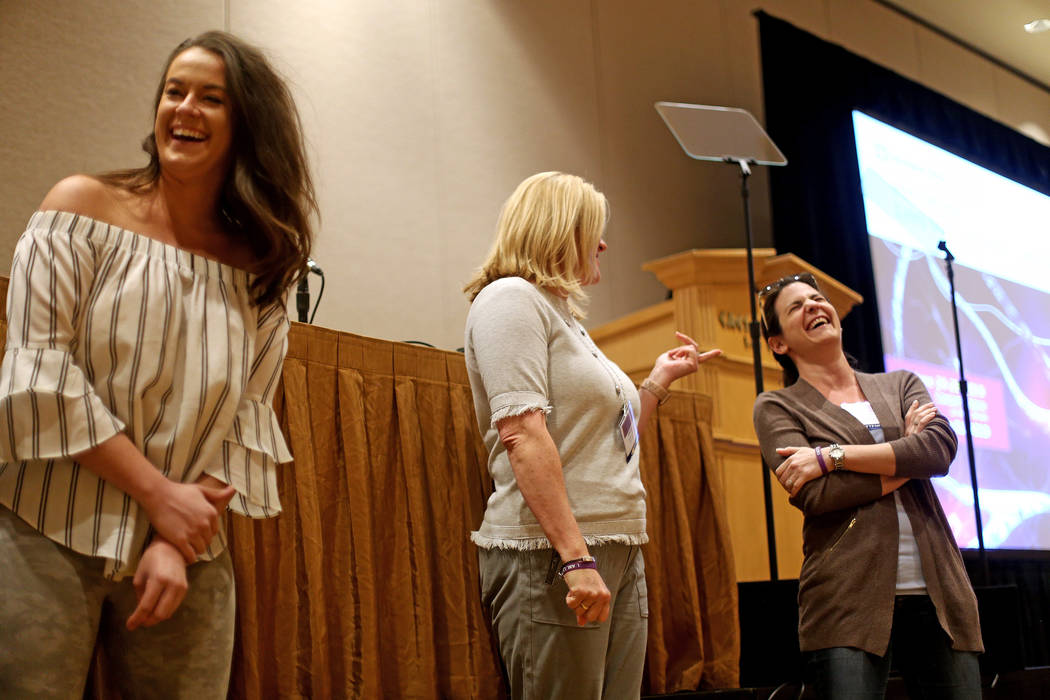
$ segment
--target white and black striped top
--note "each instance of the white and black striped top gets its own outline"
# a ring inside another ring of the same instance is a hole
[[[271,406],[286,350],[289,324],[282,302],[261,309],[250,302],[249,273],[106,223],[65,212],[36,212],[15,249],[7,302],[8,336],[0,376],[0,502],[49,538],[78,552],[107,559],[106,575],[116,579],[133,573],[149,534],[149,521],[137,502],[70,458],[123,431],[157,468],[175,482],[192,482],[205,472],[237,488],[230,509],[252,517],[271,517],[280,511],[274,467],[291,459]],[[226,546],[221,531],[202,558],[210,559]]]

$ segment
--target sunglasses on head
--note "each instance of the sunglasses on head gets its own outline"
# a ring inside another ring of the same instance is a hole
[[[758,297],[760,300],[769,295],[777,292],[788,285],[797,282],[801,282],[816,288],[818,287],[816,278],[812,273],[805,272],[783,277],[765,286],[758,291]]]

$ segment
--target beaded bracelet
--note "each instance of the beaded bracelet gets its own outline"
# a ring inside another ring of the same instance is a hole
[[[563,578],[566,574],[572,571],[584,569],[597,569],[597,564],[596,559],[592,556],[585,556],[563,563],[558,570],[558,575]]]
[[[660,385],[650,378],[647,378],[641,383],[640,388],[649,392],[657,398],[659,405],[662,405],[668,401],[671,395],[668,389]]]

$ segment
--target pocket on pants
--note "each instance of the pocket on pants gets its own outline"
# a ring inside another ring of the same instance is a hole
[[[553,553],[550,549],[530,552],[528,557],[529,575],[529,600],[531,619],[536,623],[550,624],[579,629],[591,629],[601,627],[598,622],[590,622],[582,627],[578,626],[575,612],[566,605],[566,597],[569,591],[564,579],[556,575],[549,584],[547,580]]]
[[[628,573],[624,574],[629,577],[635,577],[635,588],[637,599],[637,604],[639,617],[644,619],[649,617],[648,596],[647,585],[644,568],[644,558],[640,546],[632,546],[632,556],[630,560]]]
[[[641,618],[648,618],[649,614],[647,588],[646,579],[645,581],[644,573],[636,582],[638,597],[639,614]]]

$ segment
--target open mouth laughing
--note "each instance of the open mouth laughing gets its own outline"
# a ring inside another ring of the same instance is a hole
[[[826,325],[831,325],[830,317],[822,314],[816,316],[810,320],[806,327],[806,331],[811,331]]]
[[[188,142],[203,142],[206,138],[206,134],[200,131],[192,129],[180,127],[171,129],[172,138],[177,141]]]

